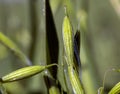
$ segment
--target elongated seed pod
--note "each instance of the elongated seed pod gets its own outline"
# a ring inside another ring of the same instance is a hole
[[[120,82],[118,83],[112,88],[108,94],[120,94]]]
[[[63,40],[64,44],[65,54],[68,60],[69,66],[70,64],[70,62],[73,61],[74,52],[73,47],[73,40],[72,27],[69,19],[67,15],[64,17],[62,29],[63,36]],[[71,61],[71,59],[72,59],[72,60]]]
[[[4,83],[9,82],[18,81],[18,80],[26,78],[34,75],[39,73],[48,68],[56,65],[57,64],[49,64],[51,65],[41,66],[31,66],[22,68],[10,73],[7,75],[2,77],[2,82]]]
[[[84,91],[81,83],[79,79],[77,71],[76,72],[72,66],[68,66],[68,72],[70,80],[73,90],[75,94],[84,94]]]
[[[80,81],[79,78],[78,74],[77,69],[74,63],[74,47],[73,43],[74,45],[73,36],[72,27],[68,16],[67,15],[64,17],[62,30],[63,36],[63,40],[65,52],[66,60],[68,68],[68,74],[70,81],[72,87],[75,94],[84,94],[84,90]]]

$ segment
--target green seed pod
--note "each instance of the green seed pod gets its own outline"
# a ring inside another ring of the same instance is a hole
[[[68,72],[70,80],[73,90],[75,94],[84,94],[84,90],[78,76],[77,70],[76,72],[72,66],[68,66]]]
[[[74,53],[73,46],[73,40],[72,27],[69,19],[67,15],[64,17],[62,29],[63,36],[63,40],[64,44],[65,54],[68,60],[68,63],[72,62],[71,61],[71,59],[73,59],[74,54],[73,51]],[[72,61],[73,61],[74,60],[72,60]]]
[[[77,69],[74,63],[74,45],[73,36],[72,27],[68,16],[67,15],[64,17],[62,30],[63,36],[63,40],[65,52],[66,60],[68,68],[68,74],[70,81],[72,87],[75,94],[84,94],[84,90],[80,81],[79,78],[78,74]]]
[[[31,66],[22,68],[17,70],[13,72],[8,74],[8,75],[2,77],[2,81],[3,83],[16,81],[29,77],[39,73],[48,68],[56,65],[57,64],[49,64],[51,65],[41,66]]]
[[[120,94],[120,82],[118,83],[112,88],[108,94]]]

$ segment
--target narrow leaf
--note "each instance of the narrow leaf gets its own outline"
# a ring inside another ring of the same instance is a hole
[[[23,54],[25,53],[22,53],[20,49],[6,36],[1,32],[0,33],[0,42],[8,48],[13,52],[14,52],[16,56],[20,58],[24,63],[26,65],[31,65],[31,63],[29,59]]]
[[[59,47],[57,33],[54,21],[53,16],[50,5],[49,0],[46,0],[46,4],[45,2],[46,6],[46,16],[45,14],[46,18],[46,41],[47,45],[46,43],[47,47],[47,52],[46,50],[47,54],[46,52],[47,56],[47,64],[55,63],[59,62],[58,61]],[[56,78],[57,76],[57,67],[53,67],[51,71],[49,72],[51,72],[53,77]]]
[[[49,64],[51,65],[41,66],[31,66],[22,68],[10,73],[7,75],[2,77],[2,81],[3,83],[16,81],[22,79],[32,76],[41,72],[48,68],[56,65],[57,64]]]

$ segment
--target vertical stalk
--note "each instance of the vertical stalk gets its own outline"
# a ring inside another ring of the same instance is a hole
[[[37,36],[38,32],[37,34],[38,24],[37,26],[38,22],[36,10],[36,6],[37,0],[30,0],[30,16],[31,24],[30,22],[31,27],[30,25],[31,29],[30,27],[31,33],[32,40],[31,38],[31,44],[30,48],[29,57],[32,62],[34,61],[35,51],[37,39]]]

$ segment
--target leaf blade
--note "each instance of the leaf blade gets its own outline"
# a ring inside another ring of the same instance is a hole
[[[16,56],[20,58],[24,63],[26,65],[31,65],[31,62],[30,61],[25,55],[15,44],[16,43],[14,43],[6,36],[1,32],[0,33],[0,42],[9,49],[13,52],[14,52]]]

